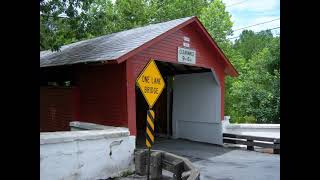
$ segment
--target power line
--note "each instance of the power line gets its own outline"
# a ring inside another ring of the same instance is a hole
[[[241,36],[237,36],[235,37],[228,38],[226,39],[230,39],[228,40],[233,39],[240,37]],[[266,29],[268,30],[272,30],[281,28],[279,27],[281,26],[270,29]],[[278,33],[277,35],[279,35]]]
[[[270,29],[266,29],[268,30],[272,30],[281,28],[279,27],[281,26]],[[241,36],[235,36],[237,37],[226,38],[230,40],[231,39],[237,38]]]
[[[237,5],[242,4],[247,1],[249,0],[245,0],[243,1],[229,5],[226,5],[226,7],[231,7]]]
[[[244,29],[250,27],[256,26],[264,24],[278,20],[280,20],[280,18],[276,18],[278,19],[272,19],[274,20],[267,21],[260,23],[255,24],[245,27],[240,28],[235,30],[233,30],[233,32]]]

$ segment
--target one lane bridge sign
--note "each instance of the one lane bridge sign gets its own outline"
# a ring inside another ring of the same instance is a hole
[[[149,62],[138,77],[136,82],[142,93],[148,104],[151,110],[153,106],[161,94],[163,90],[165,87],[165,82],[154,60],[152,58]]]

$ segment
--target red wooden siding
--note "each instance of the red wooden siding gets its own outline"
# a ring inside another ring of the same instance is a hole
[[[77,118],[77,102],[78,90],[75,88],[50,87],[49,87],[40,87],[40,132],[61,131],[69,131],[69,122]]]
[[[125,63],[121,64],[115,64],[96,66],[84,66],[78,69],[77,68],[76,79],[77,77],[76,84],[80,91],[80,106],[79,121],[89,122],[106,125],[115,126],[127,126],[126,95],[126,86],[125,67]]]
[[[225,75],[224,70],[224,65],[219,58],[218,51],[216,50],[213,51],[208,45],[208,40],[201,34],[197,31],[197,27],[191,24],[183,28],[170,35],[146,49],[128,59],[126,62],[127,68],[127,79],[128,83],[127,92],[128,124],[131,133],[135,135],[136,133],[136,128],[135,95],[135,81],[137,77],[147,63],[151,58],[162,61],[177,63],[177,48],[183,45],[183,37],[186,36],[190,38],[190,48],[196,49],[196,64],[195,66],[209,68],[214,70],[220,81],[221,87],[221,120],[224,116],[224,79]]]

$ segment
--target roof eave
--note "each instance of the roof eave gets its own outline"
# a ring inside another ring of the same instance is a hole
[[[70,64],[58,64],[54,65],[56,64],[51,65],[53,64],[48,65],[40,66],[40,68],[48,68],[52,67],[67,66],[77,65],[84,64],[88,64],[93,65],[93,64],[97,65],[112,64],[118,64],[117,59],[111,59],[109,60],[93,61],[82,62],[78,62]]]

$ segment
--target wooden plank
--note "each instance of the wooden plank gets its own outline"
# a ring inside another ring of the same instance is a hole
[[[162,160],[162,167],[163,169],[173,173],[174,169],[173,164],[165,160]]]
[[[239,144],[250,146],[255,146],[267,148],[280,149],[280,144],[272,144],[268,143],[256,142],[253,141],[253,142],[241,140],[233,139],[224,138],[223,141],[224,143]]]
[[[178,162],[176,165],[175,163],[174,169],[173,180],[181,180],[182,178],[182,174],[184,170],[184,165],[183,161]]]
[[[278,138],[262,137],[257,136],[245,135],[233,134],[227,133],[223,133],[223,137],[235,138],[242,139],[252,140],[263,141],[272,142],[276,142],[280,143],[280,139]]]
[[[178,160],[170,161],[162,159],[162,168],[170,172],[175,173],[175,172],[178,167],[180,168],[181,164],[181,162],[183,166],[183,161],[181,160],[182,161]]]
[[[183,160],[179,159],[178,159],[175,157],[169,154],[165,153],[164,153],[162,157],[162,168],[170,172],[175,173],[176,173],[177,169],[180,169],[181,164],[181,162],[183,166]]]

